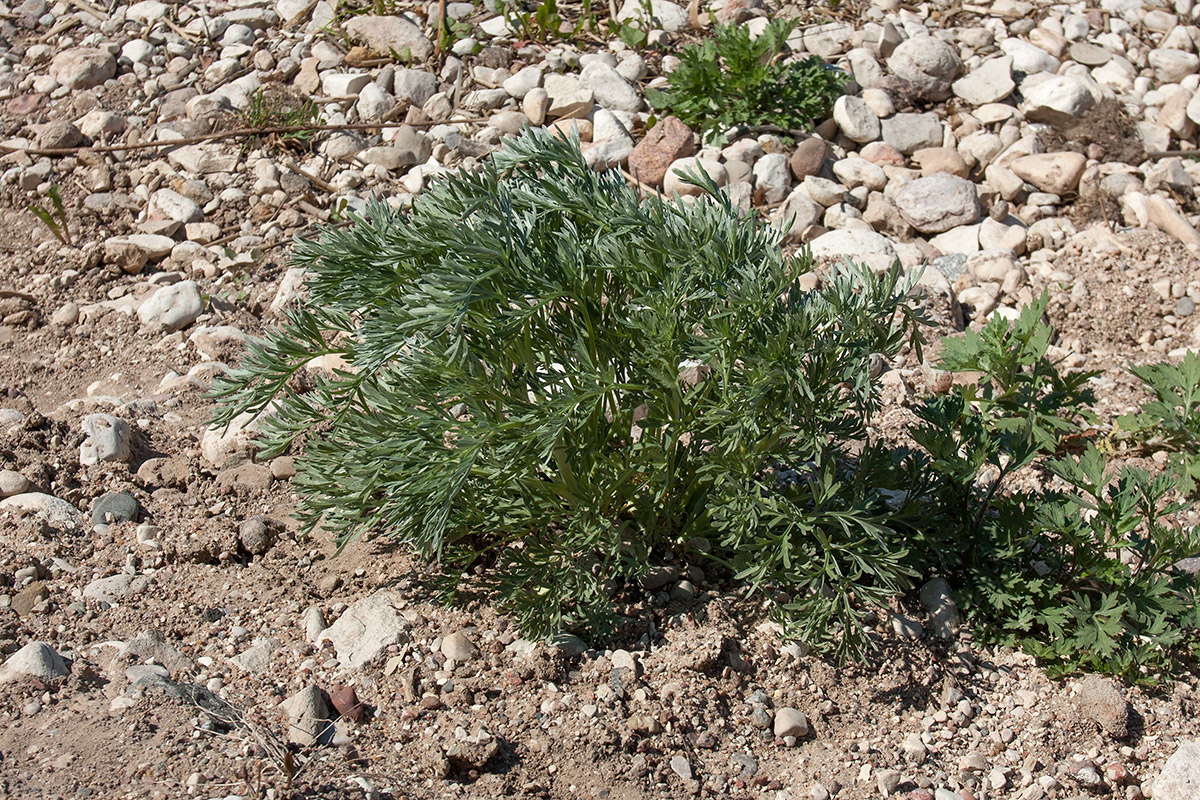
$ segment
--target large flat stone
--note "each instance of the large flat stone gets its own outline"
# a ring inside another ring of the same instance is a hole
[[[394,603],[395,595],[390,590],[382,589],[374,594],[355,603],[342,614],[335,623],[320,633],[318,641],[331,641],[343,666],[357,669],[368,663],[388,646],[407,640],[409,627],[407,622],[401,617]]]

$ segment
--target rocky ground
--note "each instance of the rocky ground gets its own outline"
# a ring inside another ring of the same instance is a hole
[[[571,638],[528,642],[481,599],[450,609],[437,602],[426,567],[380,542],[362,542],[335,556],[331,542],[294,533],[291,456],[257,462],[247,429],[210,430],[209,381],[303,289],[303,272],[289,267],[290,240],[361,207],[372,194],[405,206],[444,170],[470,167],[527,124],[577,129],[593,164],[620,168],[646,191],[689,192],[674,170],[699,165],[745,207],[792,225],[788,245],[808,242],[819,259],[849,255],[879,264],[931,265],[922,279],[943,333],[1016,309],[1047,289],[1065,363],[1104,372],[1095,382],[1106,419],[1133,409],[1143,398],[1122,366],[1173,357],[1200,345],[1197,126],[1200,122],[1200,8],[1129,0],[902,4],[895,0],[801,8],[735,0],[684,8],[662,0],[604,9],[647,33],[640,51],[595,35],[539,43],[488,4],[446,3],[455,35],[443,53],[433,47],[437,5],[241,0],[182,3],[0,2],[0,204],[0,624],[0,797],[535,797],[992,798],[1200,798],[1196,679],[1137,690],[1098,677],[1052,682],[1024,654],[976,646],[969,630],[914,603],[876,615],[877,659],[842,669],[781,640],[754,600],[694,569],[629,599],[634,633],[601,652]],[[802,20],[788,45],[846,69],[854,83],[810,139],[742,135],[709,147],[675,118],[659,119],[650,132],[643,88],[660,85],[710,17],[759,29],[775,14]],[[903,426],[908,399],[940,376],[906,356],[889,365],[880,428]],[[237,128],[319,124],[310,134],[231,135]]]

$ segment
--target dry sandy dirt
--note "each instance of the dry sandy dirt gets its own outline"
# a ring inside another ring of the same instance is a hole
[[[963,798],[1138,797],[1181,741],[1200,736],[1195,678],[1146,689],[1120,687],[1129,704],[1127,731],[1109,726],[1114,696],[1077,680],[1052,681],[1024,654],[976,646],[967,626],[956,641],[899,637],[883,611],[876,618],[878,653],[870,663],[841,667],[780,641],[754,597],[694,570],[695,594],[660,591],[628,596],[626,632],[605,651],[527,643],[482,597],[452,608],[438,602],[427,567],[382,541],[360,541],[338,556],[329,540],[296,536],[289,456],[256,465],[251,454],[218,470],[201,455],[200,443],[214,406],[204,393],[218,361],[236,361],[237,346],[189,341],[193,329],[166,336],[143,329],[127,300],[145,297],[168,266],[129,275],[101,259],[97,241],[132,226],[132,219],[98,218],[67,188],[75,243],[63,246],[27,209],[28,195],[9,187],[0,200],[0,465],[89,515],[97,498],[126,491],[138,502],[136,519],[104,525],[55,523],[14,511],[0,512],[0,654],[7,656],[32,641],[47,642],[69,662],[69,677],[43,681],[25,677],[0,684],[0,798],[296,797],[483,798],[738,798],[879,797],[882,786],[902,797],[927,798],[943,787]],[[1102,222],[1058,254],[1053,268],[1071,275],[1071,284],[1031,273],[1030,296],[1049,288],[1060,347],[1081,367],[1101,370],[1099,413],[1109,420],[1145,400],[1125,368],[1187,344],[1190,334],[1164,320],[1176,307],[1153,287],[1165,278],[1186,284],[1200,274],[1198,256],[1160,233],[1113,231]],[[207,307],[195,324],[261,332],[290,251],[280,246],[241,264],[238,281],[205,284]],[[344,668],[331,644],[311,642],[312,613],[332,624],[349,607],[383,590],[398,621],[396,639],[361,667]],[[81,418],[92,412],[112,413],[132,425],[133,445],[129,462],[80,465]],[[279,703],[314,685],[335,705],[316,745],[288,745],[289,722]],[[895,430],[911,417],[905,406],[925,388],[925,370],[907,362],[892,369],[879,426]],[[782,707],[803,711],[811,732],[790,743],[773,735],[769,718]],[[108,601],[83,595],[94,580],[122,574],[145,576]],[[464,633],[475,652],[448,664],[443,640]],[[962,328],[954,302],[935,302],[942,334]],[[891,611],[928,623],[926,612],[915,602]],[[51,321],[68,302],[80,308],[70,325]]]
[[[389,797],[806,797],[815,783],[842,797],[878,797],[876,772],[899,769],[899,792],[950,785],[978,797],[1018,796],[1022,781],[1050,775],[1064,798],[1089,790],[1113,797],[1153,774],[1182,738],[1196,735],[1194,682],[1168,684],[1155,691],[1127,690],[1136,724],[1126,737],[1111,736],[1081,709],[1074,682],[1051,682],[1022,654],[975,648],[967,630],[956,643],[901,639],[879,618],[879,655],[869,664],[842,668],[786,649],[763,622],[760,608],[732,587],[701,582],[696,598],[631,597],[631,635],[611,645],[632,652],[640,677],[614,692],[613,663],[624,655],[596,651],[569,655],[540,644],[529,650],[484,601],[453,609],[437,603],[423,567],[381,542],[361,542],[336,557],[328,540],[295,538],[288,480],[286,458],[248,477],[210,468],[197,448],[212,408],[199,385],[163,390],[163,377],[205,363],[183,337],[145,333],[135,318],[115,311],[63,328],[47,321],[64,302],[137,291],[146,278],[87,263],[78,250],[56,246],[35,220],[10,207],[0,270],[5,302],[33,314],[0,328],[0,407],[21,412],[24,420],[0,433],[0,465],[85,510],[106,491],[129,491],[140,503],[139,522],[157,529],[155,548],[138,543],[138,522],[69,528],[10,513],[0,519],[0,567],[8,603],[0,612],[0,646],[8,653],[30,640],[46,641],[74,662],[69,678],[48,683],[23,678],[0,688],[0,790],[10,797],[331,797],[383,795]],[[1145,334],[1160,330],[1164,304],[1130,264],[1152,264],[1181,278],[1195,273],[1196,256],[1155,233],[1103,236],[1109,252],[1066,252],[1060,267],[1078,270],[1092,290],[1055,308],[1062,343],[1106,373],[1101,411],[1122,414],[1141,399],[1121,366],[1146,359]],[[382,588],[393,590],[408,633],[364,668],[343,669],[329,646],[315,647],[305,636],[305,611],[315,605],[327,619]],[[366,712],[341,716],[329,744],[286,750],[287,720],[275,704],[311,683],[328,692],[351,684]],[[134,447],[128,464],[79,465],[80,415],[111,410],[134,425]],[[253,266],[246,300],[217,304],[200,321],[255,329],[287,255],[278,249]],[[812,732],[791,747],[776,738],[754,713],[757,706],[800,708],[812,722]],[[110,604],[82,598],[85,585],[123,570],[149,575],[149,586]],[[921,391],[922,371],[910,368],[893,381],[881,425],[901,419],[910,389]],[[256,516],[274,521],[273,546],[253,557],[239,542],[239,523]],[[479,646],[479,656],[446,671],[439,639],[462,630]],[[1114,771],[1100,790],[1073,780],[1081,760]],[[168,668],[171,680],[131,685],[132,667],[150,662]],[[259,645],[263,660],[239,668],[230,659]],[[980,791],[996,768],[1007,788]],[[925,733],[926,753],[914,755],[910,736]],[[683,778],[670,764],[682,755],[692,776]],[[54,278],[69,268],[80,274],[68,287]]]

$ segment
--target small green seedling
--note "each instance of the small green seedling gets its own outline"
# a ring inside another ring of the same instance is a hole
[[[245,127],[264,131],[261,137],[253,137],[248,143],[265,143],[269,146],[305,151],[311,149],[316,132],[306,126],[317,126],[321,124],[320,107],[311,98],[300,98],[281,91],[270,91],[264,86],[251,96],[249,105],[242,113],[242,122]],[[297,127],[302,129],[278,133],[267,132],[273,128],[286,128]]]
[[[31,204],[28,209],[39,218],[63,244],[73,245],[69,228],[67,215],[58,185],[51,185],[47,193],[51,203],[51,211],[38,204]]]

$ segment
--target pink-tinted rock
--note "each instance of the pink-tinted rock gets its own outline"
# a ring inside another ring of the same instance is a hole
[[[159,110],[158,119],[162,121],[185,117],[187,102],[193,98],[199,96],[199,91],[194,87],[189,86],[173,90],[164,95]]]
[[[364,710],[362,703],[358,700],[354,687],[346,685],[339,685],[330,692],[330,700],[339,715],[356,723],[361,722]]]
[[[95,48],[76,47],[65,50],[55,55],[51,63],[49,73],[59,84],[73,90],[88,89],[102,84],[116,74],[116,60],[108,51]]]
[[[37,93],[17,96],[8,101],[6,105],[6,110],[9,115],[19,117],[24,117],[29,115],[40,108],[44,103],[46,99],[46,95]]]
[[[691,155],[695,149],[693,132],[681,121],[676,117],[668,116],[659,121],[634,148],[629,157],[628,164],[630,172],[641,182],[654,187],[660,187],[671,164],[677,160]]]
[[[722,25],[743,24],[756,16],[756,12],[761,8],[761,2],[757,3],[753,0],[730,0],[721,9],[716,12],[717,23]]]
[[[921,168],[924,176],[929,176],[941,172],[945,172],[965,179],[969,177],[969,170],[963,158],[953,147],[935,147],[933,148],[923,148],[914,152],[912,158]]]
[[[407,51],[415,62],[420,62],[429,57],[433,50],[433,44],[424,34],[421,28],[405,17],[399,16],[385,16],[365,15],[352,17],[343,25],[350,37],[365,44],[378,53],[383,54],[394,52],[402,55]]]
[[[1086,156],[1073,152],[1057,152],[1027,155],[1014,160],[1007,165],[1018,177],[1035,186],[1042,191],[1060,195],[1064,195],[1074,190],[1078,185],[1086,164]]]
[[[879,165],[889,165],[902,166],[906,163],[904,156],[894,147],[883,142],[874,142],[864,146],[860,151],[860,156],[872,163]]]
[[[818,174],[822,168],[828,155],[828,148],[824,141],[816,137],[812,137],[799,142],[789,161],[789,166],[796,178],[801,181],[806,177]]]

